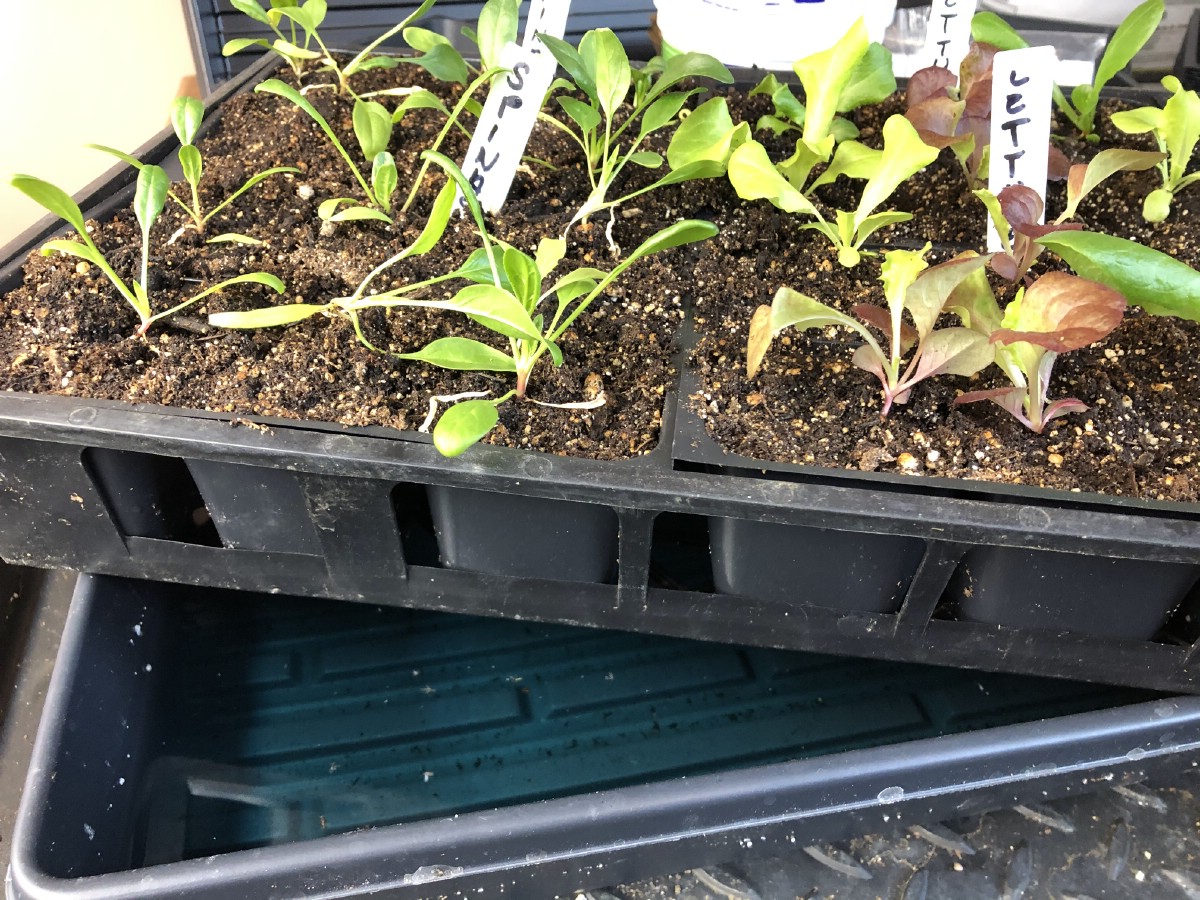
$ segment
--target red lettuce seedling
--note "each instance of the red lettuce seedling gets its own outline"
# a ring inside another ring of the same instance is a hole
[[[1026,288],[1021,288],[1000,319],[998,306],[985,278],[967,280],[946,305],[996,346],[995,360],[1012,383],[1013,387],[971,392],[956,397],[957,405],[991,399],[1034,432],[1041,433],[1049,420],[1071,413],[1085,411],[1087,406],[1075,398],[1066,398],[1047,403],[1047,393],[1053,366],[1059,354],[1089,346],[1112,332],[1121,321],[1127,303],[1123,295],[1110,287],[1063,272],[1050,272]]]
[[[884,403],[880,416],[886,416],[894,403],[906,403],[912,387],[927,378],[942,374],[972,375],[993,361],[994,349],[985,335],[961,326],[934,330],[935,323],[956,286],[973,273],[981,271],[988,257],[963,257],[928,268],[923,256],[929,249],[929,244],[920,252],[894,250],[885,254],[881,273],[887,309],[863,303],[854,307],[854,313],[864,322],[888,334],[890,352],[885,352],[870,330],[854,318],[787,287],[780,287],[770,305],[760,306],[752,316],[747,347],[747,376],[755,376],[775,334],[787,327],[822,328],[833,324],[854,329],[865,341],[852,355],[854,365],[877,376],[882,386]],[[902,361],[905,354],[915,346],[915,351],[906,366]],[[902,320],[906,309],[913,324]]]

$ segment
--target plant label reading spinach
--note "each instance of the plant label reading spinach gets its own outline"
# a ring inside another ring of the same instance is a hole
[[[569,0],[541,0],[532,4],[527,21],[522,46],[509,43],[500,54],[500,65],[509,71],[494,82],[482,111],[464,162],[461,168],[484,209],[492,213],[498,212],[504,203],[545,97],[557,69],[557,62],[537,37],[541,32],[560,37],[564,34],[570,4]],[[460,192],[456,199],[456,209],[463,210],[464,202]]]
[[[1054,47],[1045,46],[998,52],[994,56],[990,138],[989,189],[994,196],[1010,185],[1023,185],[1035,190],[1044,202],[1046,191],[1053,83],[1053,74],[1057,65],[1057,56]],[[1002,241],[989,221],[988,252],[1001,251]]]
[[[936,66],[957,73],[961,63],[968,51],[971,40],[971,22],[977,6],[976,0],[934,0],[927,28],[925,43],[920,62],[920,66]]]

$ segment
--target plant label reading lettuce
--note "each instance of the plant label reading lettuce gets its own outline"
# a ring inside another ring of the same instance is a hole
[[[541,0],[533,3],[528,17],[522,46],[510,43],[501,51],[500,64],[507,71],[494,82],[484,106],[462,167],[469,183],[485,210],[494,213],[500,210],[506,198],[546,94],[556,72],[557,62],[540,41],[537,34],[546,33],[561,37],[564,33],[570,5],[569,0]],[[455,204],[461,212],[465,205],[460,193]]]
[[[1023,185],[1035,190],[1044,202],[1046,190],[1053,82],[1053,74],[1057,65],[1057,56],[1054,47],[1045,46],[998,52],[994,56],[990,140],[989,190],[995,195],[1011,185]],[[997,252],[1003,248],[1000,238],[989,221],[988,252]]]
[[[921,61],[918,66],[936,66],[957,73],[961,63],[968,51],[971,39],[971,22],[976,9],[976,0],[933,0]]]

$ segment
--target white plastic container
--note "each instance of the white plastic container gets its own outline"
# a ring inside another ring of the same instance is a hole
[[[664,40],[664,50],[706,52],[730,66],[757,66],[770,69],[789,69],[794,61],[832,46],[861,17],[865,18],[871,40],[881,42],[895,12],[896,0],[712,0],[655,0],[658,27]]]

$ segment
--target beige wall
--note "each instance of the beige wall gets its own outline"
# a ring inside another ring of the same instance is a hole
[[[7,184],[11,174],[24,173],[44,178],[73,194],[116,162],[82,145],[91,141],[131,151],[165,126],[171,101],[195,72],[180,0],[0,0],[0,181],[0,245],[40,218],[45,212]]]

